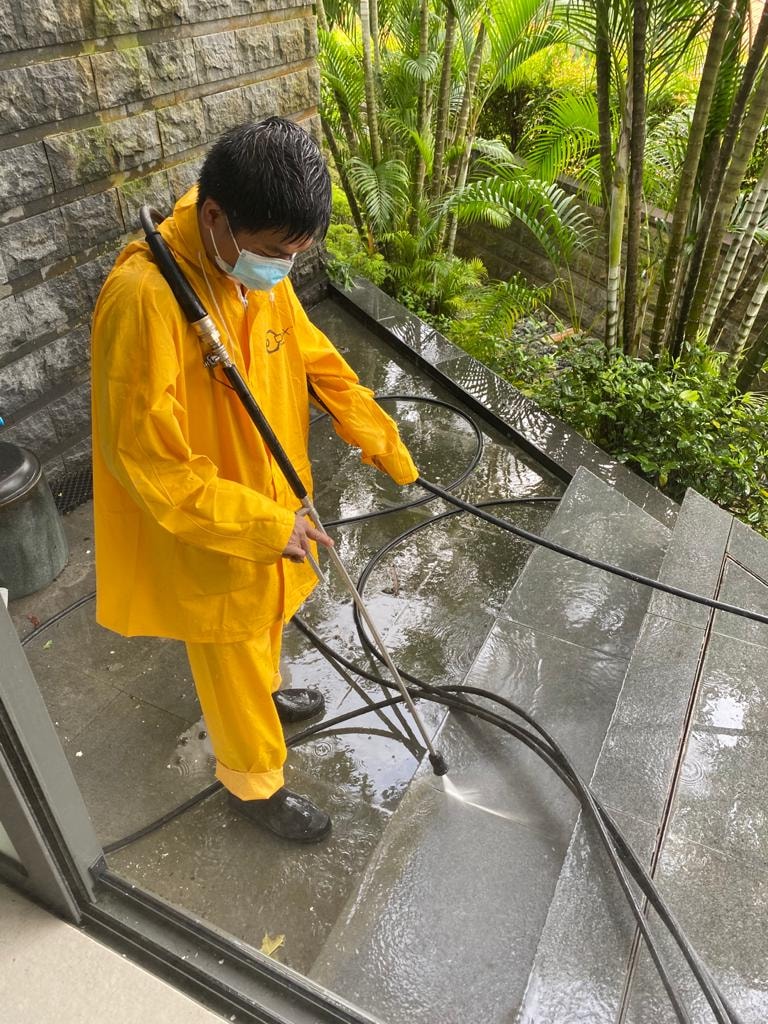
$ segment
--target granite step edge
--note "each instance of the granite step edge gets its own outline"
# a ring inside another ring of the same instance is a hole
[[[639,856],[648,868],[657,843],[677,747],[675,740],[682,725],[704,647],[709,610],[654,591],[590,783],[611,812],[620,815]],[[613,882],[596,881],[596,864],[606,865],[593,827],[580,815],[575,827],[517,1022],[531,1024],[542,1011],[566,1020],[586,1004],[594,1007],[594,1024],[613,1024],[626,974],[626,958],[636,930],[625,900]],[[716,596],[722,562],[726,553],[734,517],[690,489],[684,500],[658,578],[663,582],[692,589],[706,597]],[[703,538],[706,561],[692,587],[682,574],[694,551],[703,552],[696,538]],[[578,916],[572,910],[580,905],[579,892],[591,889],[595,898]],[[658,760],[652,762],[650,755],[667,757],[659,783]],[[676,694],[671,690],[678,666],[683,666]],[[650,722],[643,720],[642,706],[655,710]],[[542,991],[557,994],[549,1003],[542,999]],[[647,794],[655,781],[655,803]],[[658,730],[665,719],[668,727],[665,736]]]

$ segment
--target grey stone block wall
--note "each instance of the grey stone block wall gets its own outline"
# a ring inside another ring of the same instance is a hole
[[[0,439],[30,446],[42,459],[50,477],[88,463],[90,447],[89,322],[98,291],[120,248],[137,235],[137,209],[146,201],[166,212],[194,182],[209,143],[231,125],[275,113],[297,119],[320,140],[316,26],[311,3],[295,0],[0,0],[0,414],[5,420]],[[316,256],[298,268],[296,284],[311,289],[320,267]]]

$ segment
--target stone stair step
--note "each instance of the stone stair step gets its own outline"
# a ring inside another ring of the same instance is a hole
[[[355,1002],[388,1022],[507,1022],[519,1006],[577,815],[576,802],[538,758],[517,741],[475,721],[451,713],[438,740],[450,766],[450,785],[457,786],[471,803],[450,798],[426,765],[415,777],[310,975],[320,983],[348,994]],[[590,775],[626,671],[627,659],[649,598],[645,589],[541,549],[534,550],[467,677],[467,683],[488,688],[526,707],[555,735],[583,771]],[[585,470],[578,471],[548,526],[546,536],[651,576],[658,572],[669,538],[668,529]]]
[[[768,763],[768,685],[765,678],[768,627],[654,592],[594,774],[592,787],[612,811],[659,884],[694,945],[747,1022],[768,1019],[768,975],[764,936],[765,907],[768,897],[768,799],[762,782]],[[645,949],[635,954],[636,927],[589,824],[578,820],[538,950],[518,1023],[589,1020],[593,1024],[614,1024],[623,1010],[627,1024],[676,1020]],[[699,593],[765,612],[768,608],[768,542],[691,490],[683,503],[659,579]],[[694,1021],[708,1024],[713,1017],[677,954],[669,962]],[[656,927],[664,951],[673,947]]]

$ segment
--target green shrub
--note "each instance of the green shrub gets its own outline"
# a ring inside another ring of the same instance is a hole
[[[761,395],[739,393],[729,379],[721,377],[721,356],[706,350],[695,351],[671,366],[618,355],[606,359],[602,344],[573,338],[555,352],[536,358],[527,353],[521,362],[519,348],[508,344],[498,366],[505,375],[538,403],[678,501],[690,486],[766,534],[768,530],[768,404]]]

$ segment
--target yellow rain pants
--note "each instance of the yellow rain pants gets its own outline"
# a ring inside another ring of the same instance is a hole
[[[284,785],[283,766],[286,756],[286,748],[282,729],[272,697],[280,685],[279,661],[282,638],[282,621],[251,640],[230,644],[186,643],[187,653],[206,726],[217,761],[216,776],[227,789],[243,800],[268,798]]]

